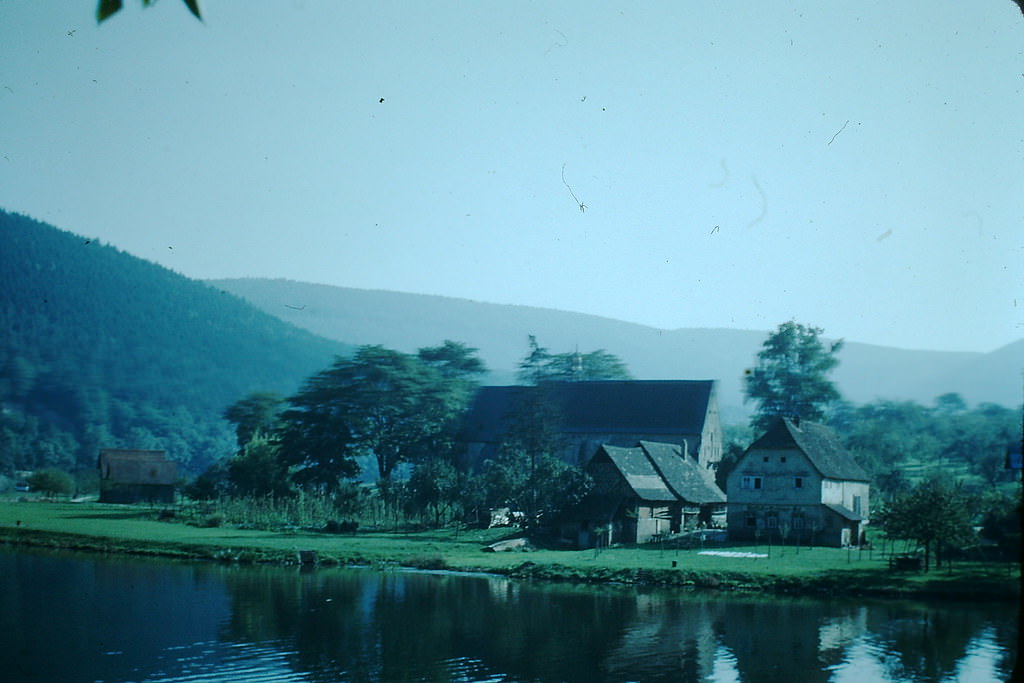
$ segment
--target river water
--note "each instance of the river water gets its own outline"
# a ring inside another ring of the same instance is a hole
[[[12,682],[175,681],[638,681],[783,682],[948,681],[983,683],[1008,680],[1018,651],[1017,605],[797,599],[614,586],[599,587],[522,583],[498,577],[395,571],[234,566],[57,553],[1,551],[0,556],[0,680]]]

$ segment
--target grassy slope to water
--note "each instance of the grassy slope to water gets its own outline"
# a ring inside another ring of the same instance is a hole
[[[104,505],[88,503],[0,502],[0,543],[247,562],[295,562],[299,550],[315,550],[322,564],[396,564],[413,567],[491,572],[522,578],[592,582],[615,582],[815,594],[942,597],[953,599],[1016,599],[1020,592],[1020,567],[1003,563],[959,563],[926,573],[889,571],[887,559],[876,551],[715,544],[714,549],[770,553],[768,558],[724,557],[700,554],[700,550],[679,550],[652,545],[614,548],[601,551],[542,550],[484,553],[483,546],[508,535],[507,530],[440,530],[411,533],[371,531],[334,535],[310,531],[277,532],[226,528],[200,528],[158,518],[158,511],[145,507]]]

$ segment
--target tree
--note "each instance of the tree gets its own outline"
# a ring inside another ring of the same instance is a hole
[[[836,355],[843,345],[842,339],[827,346],[819,337],[824,330],[789,321],[780,325],[766,340],[757,356],[757,365],[744,377],[745,402],[755,401],[758,406],[751,423],[755,430],[762,431],[778,417],[788,417],[819,421],[823,419],[826,408],[841,395],[826,375],[840,363]]]
[[[239,449],[243,449],[257,433],[270,434],[277,428],[279,414],[285,401],[282,397],[273,392],[254,392],[245,398],[237,401],[229,406],[223,413],[223,417],[234,425]]]
[[[591,485],[591,478],[580,468],[566,463],[549,452],[530,452],[516,446],[503,446],[497,457],[485,462],[483,475],[489,504],[494,507],[508,507],[525,513],[528,525],[534,525],[543,514],[560,511],[577,503],[584,497]]]
[[[54,468],[45,468],[35,472],[29,477],[28,482],[32,490],[38,491],[49,497],[53,497],[57,495],[71,495],[75,489],[75,483],[73,477],[65,471]]]
[[[227,476],[233,490],[236,494],[261,496],[270,495],[279,497],[289,495],[291,491],[288,479],[288,466],[278,457],[278,445],[258,431],[234,457],[229,460],[227,466]]]
[[[539,345],[534,335],[528,335],[529,351],[519,364],[517,379],[520,383],[534,385],[550,381],[628,380],[632,377],[625,363],[615,355],[601,348],[584,354],[578,351],[553,354],[546,348]]]
[[[357,474],[356,456],[372,456],[376,461],[378,478],[388,480],[399,463],[422,459],[438,442],[438,436],[452,420],[452,413],[460,403],[459,396],[448,391],[443,373],[414,356],[379,346],[363,346],[350,358],[338,358],[331,367],[312,376],[298,393],[288,400],[290,408],[284,411],[279,436],[282,458],[296,468],[295,477],[304,483],[335,487],[340,479]]]
[[[477,355],[477,349],[469,347],[460,342],[445,340],[441,346],[420,348],[417,352],[417,357],[426,367],[434,372],[438,399],[435,405],[441,411],[439,429],[424,434],[421,451],[433,458],[453,459],[462,417],[479,386],[479,377],[487,372],[486,366]]]
[[[960,547],[974,536],[972,521],[975,502],[958,484],[954,484],[941,475],[934,475],[920,483],[908,492],[896,496],[877,513],[875,520],[889,538],[913,540],[924,548],[925,572],[929,569],[930,558],[934,549],[937,565],[941,563],[945,550]]]
[[[442,459],[430,459],[416,465],[406,485],[408,502],[412,511],[418,512],[422,515],[432,515],[434,527],[441,527],[445,517],[460,500],[462,484],[458,472],[452,464]]]
[[[521,384],[536,385],[546,380],[548,376],[547,368],[551,360],[551,355],[547,348],[540,347],[534,335],[528,335],[529,351],[525,357],[520,361],[516,377]]]
[[[101,23],[115,14],[122,9],[123,4],[122,0],[99,0],[96,13],[98,23]],[[202,20],[200,10],[198,4],[198,0],[182,0],[188,9],[197,19]],[[143,7],[147,7],[155,3],[156,0],[141,0]]]

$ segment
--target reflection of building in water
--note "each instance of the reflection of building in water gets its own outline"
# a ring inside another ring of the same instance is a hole
[[[774,683],[778,681],[800,681],[804,683],[825,683],[831,680],[830,668],[844,661],[843,649],[821,649],[819,635],[822,624],[833,622],[840,624],[847,622],[855,623],[858,618],[852,615],[860,607],[820,603],[816,601],[773,599],[767,600],[734,598],[725,603],[717,616],[717,633],[720,644],[735,656],[735,669],[740,673],[736,679],[747,683]],[[838,634],[843,632],[841,628],[834,632]]]
[[[636,595],[637,618],[624,632],[620,643],[609,651],[605,661],[609,680],[628,680],[636,678],[635,667],[638,658],[660,662],[664,675],[683,681],[711,680],[715,671],[716,655],[720,647],[714,628],[719,609],[711,599],[681,601],[662,592]],[[646,674],[655,677],[655,671],[647,669]]]
[[[822,652],[848,647],[853,641],[867,632],[867,608],[861,607],[852,611],[833,618],[829,618],[822,622],[818,629],[818,650]]]
[[[491,598],[496,601],[502,603],[517,603],[519,599],[520,584],[507,578],[499,577],[487,577],[488,592]]]

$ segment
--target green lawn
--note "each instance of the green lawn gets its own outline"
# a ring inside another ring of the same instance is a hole
[[[701,554],[700,549],[678,550],[653,544],[601,550],[537,550],[496,553],[484,552],[484,546],[509,535],[506,529],[443,530],[402,533],[370,531],[336,535],[308,531],[278,532],[224,528],[200,528],[172,520],[160,522],[157,511],[144,506],[38,502],[0,502],[0,541],[119,552],[134,552],[244,561],[293,561],[299,550],[315,550],[323,561],[333,563],[395,563],[414,566],[500,572],[524,577],[594,581],[645,581],[657,583],[798,591],[805,588],[821,591],[845,591],[886,594],[911,593],[954,593],[1017,594],[1019,583],[1019,566],[1002,563],[956,563],[951,573],[945,568],[925,573],[889,571],[887,559],[878,551],[743,544],[707,544],[704,549],[749,552],[770,555],[762,558],[729,557]]]

